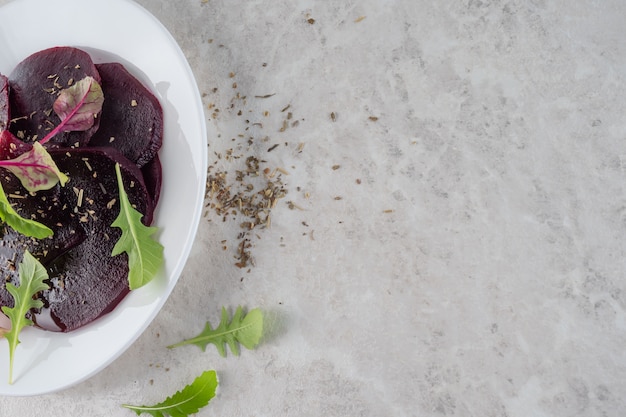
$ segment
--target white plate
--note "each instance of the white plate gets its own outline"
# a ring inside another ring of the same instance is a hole
[[[8,384],[8,347],[6,341],[0,339],[0,395],[24,396],[47,393],[63,389],[86,379],[106,367],[135,341],[155,317],[176,284],[189,254],[199,222],[206,178],[206,125],[200,97],[194,77],[182,52],[173,38],[159,21],[136,3],[128,0],[16,0],[0,7],[0,72],[8,76],[17,63],[34,52],[53,46],[74,46],[90,51],[96,63],[115,60],[131,65],[129,70],[153,87],[163,106],[165,137],[160,155],[164,174],[161,198],[155,214],[155,223],[160,229],[159,241],[164,245],[165,266],[160,276],[146,286],[128,295],[114,311],[91,324],[68,334],[46,332],[33,328],[26,328],[20,335],[21,343],[16,350],[13,385]]]

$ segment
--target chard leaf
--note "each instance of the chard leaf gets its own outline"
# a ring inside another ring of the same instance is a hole
[[[50,228],[38,222],[31,219],[22,218],[11,205],[0,183],[0,219],[2,220],[16,231],[24,235],[41,239],[52,236],[53,232]]]
[[[163,417],[167,416],[176,417],[187,417],[198,412],[202,408],[206,406],[215,395],[219,383],[215,370],[205,371],[205,372],[184,388],[162,402],[151,406],[135,406],[127,404],[121,406],[132,410],[138,415],[145,413],[152,415],[154,417]]]
[[[50,287],[44,282],[48,277],[46,270],[36,258],[26,251],[19,265],[19,272],[20,286],[16,287],[11,283],[6,283],[6,289],[12,296],[14,300],[14,307],[10,308],[6,306],[2,306],[2,311],[11,320],[11,329],[5,335],[9,345],[9,384],[13,383],[13,372],[14,356],[17,346],[20,342],[18,336],[21,331],[24,327],[33,325],[33,321],[25,316],[31,309],[43,307],[43,301],[32,298],[39,292],[47,289]]]
[[[95,119],[101,111],[104,100],[104,96],[100,84],[92,77],[88,76],[65,89],[61,90],[59,95],[53,104],[53,110],[61,120],[61,123],[48,133],[40,142],[43,144],[59,133],[70,131],[83,131],[93,127]]]
[[[115,165],[119,191],[120,211],[118,216],[110,226],[122,229],[122,234],[112,251],[112,257],[126,252],[129,260],[129,286],[132,291],[139,288],[152,280],[160,268],[163,262],[163,246],[151,237],[158,229],[146,226],[141,222],[142,214],[132,207],[124,188],[119,164]]]
[[[205,328],[201,333],[194,337],[175,344],[168,346],[169,349],[191,344],[198,346],[204,351],[209,343],[214,344],[217,348],[219,353],[222,357],[226,357],[226,350],[224,345],[227,344],[235,356],[239,355],[238,343],[249,349],[253,349],[259,342],[263,334],[263,315],[260,309],[253,309],[245,316],[241,306],[239,306],[230,322],[228,313],[224,307],[222,307],[222,315],[220,324],[213,330],[209,321],[206,323]]]
[[[19,178],[25,189],[31,192],[50,189],[59,181],[63,186],[69,178],[59,170],[49,153],[46,150],[39,142],[35,142],[30,150],[13,159],[0,161],[0,166],[6,168]]]

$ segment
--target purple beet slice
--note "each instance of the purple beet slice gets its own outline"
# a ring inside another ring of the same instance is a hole
[[[85,52],[76,48],[68,47],[56,47],[40,51],[31,55],[18,64],[9,77],[10,92],[9,99],[12,121],[9,126],[9,130],[19,138],[27,142],[33,142],[41,139],[60,122],[59,118],[52,110],[52,106],[57,97],[59,91],[88,76],[92,77],[100,83],[101,78],[89,55]],[[56,144],[60,146],[85,146],[93,134],[98,128],[99,118],[95,118],[94,126],[85,131],[60,133],[50,140],[49,144]]]
[[[0,132],[6,129],[8,125],[10,119],[9,104],[9,82],[7,77],[1,74],[0,75]]]
[[[16,268],[22,260],[24,251],[28,250],[45,265],[72,248],[83,242],[87,236],[84,229],[80,223],[79,219],[70,217],[69,209],[65,208],[60,186],[56,186],[49,190],[40,191],[35,194],[28,193],[22,186],[18,178],[7,171],[0,169],[0,180],[8,199],[18,213],[23,217],[33,219],[44,224],[52,229],[54,234],[50,237],[40,240],[24,236],[5,224],[0,225],[0,273],[2,277],[0,288],[0,305],[12,307],[14,303],[13,298],[6,289],[7,281],[19,286],[19,276]]]
[[[141,167],[153,159],[162,145],[163,129],[163,115],[162,108],[157,98],[136,78],[120,63],[107,63],[95,65],[102,79],[101,85],[105,99],[99,128],[90,141],[90,146],[109,146],[118,149],[129,159]]]
[[[153,207],[139,168],[113,148],[87,148],[56,150],[49,151],[60,170],[68,174],[70,181],[61,190],[61,198],[70,208],[72,215],[80,221],[87,235],[85,241],[58,257],[49,265],[51,289],[43,293],[44,310],[35,316],[36,324],[48,330],[72,331],[89,323],[112,310],[128,293],[128,261],[126,253],[112,257],[111,252],[122,231],[110,226],[119,213],[119,198],[114,163],[119,163],[129,200],[143,216],[142,221],[148,226],[152,220]]]
[[[12,159],[17,157],[21,155],[22,153],[30,151],[32,147],[32,144],[26,143],[16,138],[9,130],[0,131],[0,160]]]
[[[160,196],[162,181],[162,169],[160,159],[158,153],[153,159],[142,167],[141,170],[144,177],[144,181],[152,200],[153,207],[156,207],[159,200]]]

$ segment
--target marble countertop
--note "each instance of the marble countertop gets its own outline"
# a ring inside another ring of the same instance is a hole
[[[221,380],[218,395],[198,416],[622,416],[626,410],[626,100],[626,46],[622,30],[626,7],[623,1],[414,1],[251,1],[239,4],[216,0],[138,0],[173,34],[191,65],[207,112],[210,174],[240,170],[252,155],[273,175],[272,182],[286,192],[271,211],[271,226],[242,234],[241,219],[223,218],[208,204],[184,272],[166,305],[142,336],[114,363],[82,384],[54,394],[25,398],[0,398],[0,416],[132,416],[121,403],[157,403],[208,369],[216,369]],[[205,353],[193,346],[169,351],[164,346],[199,332],[208,320],[217,325],[222,305],[232,311],[239,305],[266,311],[266,336],[258,348],[222,358],[211,345]],[[239,268],[238,246],[245,240],[247,266]]]

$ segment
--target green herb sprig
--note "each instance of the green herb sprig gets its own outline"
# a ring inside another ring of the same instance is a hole
[[[44,282],[48,277],[46,270],[36,258],[27,251],[26,251],[19,265],[19,272],[20,286],[17,287],[11,283],[6,284],[7,289],[14,299],[14,307],[3,306],[2,310],[11,322],[11,329],[4,334],[9,344],[9,384],[13,383],[13,368],[15,351],[20,341],[18,337],[24,327],[33,325],[33,321],[25,316],[31,309],[43,307],[43,301],[33,298],[38,292],[46,290],[50,287]]]
[[[215,395],[217,388],[219,384],[216,372],[213,369],[205,372],[184,388],[162,402],[151,406],[139,406],[124,404],[122,406],[132,410],[138,415],[145,413],[152,415],[154,417],[163,417],[167,416],[176,417],[187,417],[198,412],[202,408],[206,406]]]
[[[159,228],[146,226],[141,222],[142,214],[132,207],[124,187],[119,164],[117,162],[115,166],[118,184],[120,201],[120,213],[110,226],[122,229],[122,234],[112,251],[112,257],[126,252],[128,256],[129,268],[129,289],[134,290],[141,287],[149,282],[155,277],[163,262],[163,253],[164,247],[151,237]]]
[[[259,309],[254,309],[244,315],[242,307],[238,306],[232,320],[229,320],[229,316],[226,308],[222,307],[222,314],[220,323],[214,330],[209,322],[207,322],[204,329],[201,333],[194,337],[169,346],[167,348],[175,348],[186,345],[193,344],[205,351],[208,344],[214,344],[217,348],[219,353],[222,357],[226,357],[226,352],[225,345],[228,345],[235,356],[239,356],[239,343],[248,349],[254,349],[259,342],[263,334],[263,312]]]

